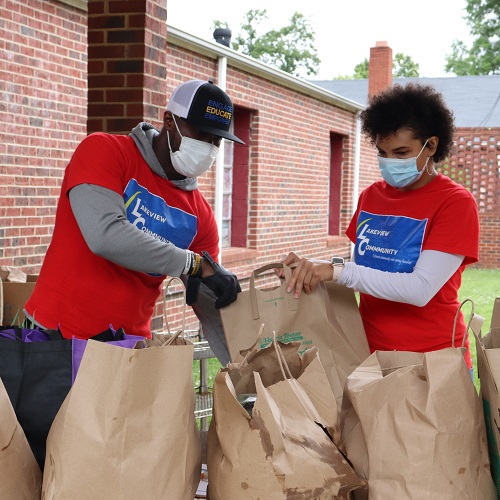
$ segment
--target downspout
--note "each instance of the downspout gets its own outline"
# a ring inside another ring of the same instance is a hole
[[[222,225],[223,203],[224,170],[224,164],[225,160],[224,155],[224,143],[225,139],[222,139],[216,161],[215,192],[215,217],[218,230],[219,240],[219,249],[218,262],[222,264]],[[226,91],[227,65],[227,57],[221,55],[218,59],[218,85],[222,90]]]
[[[361,146],[360,148],[361,136],[361,127],[360,110],[356,114],[356,125],[355,144],[354,167],[354,175],[352,197],[352,214],[354,214],[357,206],[359,195],[359,187],[360,165],[360,154]],[[354,249],[354,245],[351,241],[351,255],[353,255]]]

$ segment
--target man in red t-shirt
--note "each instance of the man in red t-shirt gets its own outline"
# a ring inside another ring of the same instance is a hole
[[[175,88],[167,105],[161,131],[146,123],[139,123],[128,136],[96,133],[90,135],[77,147],[66,169],[57,210],[53,236],[32,295],[25,305],[26,316],[31,322],[44,328],[59,329],[66,338],[89,338],[109,328],[123,328],[127,334],[151,337],[150,322],[165,276],[184,277],[187,284],[188,301],[202,321],[204,332],[215,354],[224,365],[229,359],[217,309],[236,300],[240,287],[236,277],[214,261],[219,252],[218,232],[212,209],[198,189],[197,178],[208,170],[216,157],[222,138],[242,143],[230,130],[233,117],[233,103],[226,93],[211,82],[192,79]]]

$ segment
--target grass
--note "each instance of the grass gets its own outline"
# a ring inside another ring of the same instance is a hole
[[[213,385],[214,379],[216,375],[221,367],[220,362],[215,358],[209,358],[208,361],[208,387],[212,389]],[[194,361],[193,366],[193,372],[194,386],[197,387],[200,385],[200,366],[198,361]]]
[[[486,319],[482,329],[483,334],[486,334],[490,328],[494,299],[500,296],[500,269],[493,270],[489,269],[466,268],[462,276],[462,285],[459,291],[459,300],[471,299],[474,304],[474,312]],[[214,379],[221,366],[217,359],[208,359],[208,386],[212,388]],[[470,338],[471,354],[473,361],[475,376],[475,385],[479,391],[479,381],[477,375],[477,362],[475,340],[471,333]],[[193,366],[193,374],[195,382],[195,386],[198,386],[200,378],[198,361]],[[466,321],[468,321],[470,310],[470,304],[465,304],[463,308],[463,313]]]
[[[496,297],[500,297],[500,269],[486,269],[466,268],[462,276],[462,285],[459,291],[459,298],[461,301],[469,298],[474,302],[475,313],[485,318],[485,322],[483,326],[483,333],[489,331],[494,301]]]
[[[494,301],[496,297],[500,297],[500,269],[486,269],[466,268],[462,276],[462,285],[459,291],[459,300],[471,299],[474,304],[474,312],[485,319],[482,329],[482,333],[486,334],[490,328]],[[477,357],[476,352],[475,339],[472,333],[470,333],[470,348],[474,368],[476,389],[479,391],[480,382],[477,376]],[[463,309],[465,320],[468,321],[470,308],[467,303]]]

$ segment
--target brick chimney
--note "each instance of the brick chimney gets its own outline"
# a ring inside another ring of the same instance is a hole
[[[370,96],[375,94],[392,86],[392,71],[393,67],[392,50],[386,41],[377,41],[375,47],[370,47],[369,74],[369,87],[368,92]]]
[[[87,132],[102,131],[112,133],[127,133],[139,122],[146,120],[160,127],[166,103],[167,87],[166,79],[167,0],[120,1],[112,0],[88,0],[88,111]]]

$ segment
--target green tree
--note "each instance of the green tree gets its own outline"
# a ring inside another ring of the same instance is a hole
[[[241,31],[232,43],[232,48],[237,51],[280,69],[295,76],[314,75],[318,74],[320,62],[315,45],[315,34],[307,18],[299,12],[294,13],[289,22],[290,24],[277,30],[272,30],[260,35],[257,29],[260,23],[267,18],[267,10],[249,10],[245,16],[245,20],[241,26]],[[214,28],[228,27],[227,23],[219,21],[214,21]]]
[[[419,77],[419,64],[414,62],[410,56],[407,56],[402,53],[396,53],[393,62],[393,78],[400,78]]]
[[[396,53],[393,62],[393,77],[396,78],[419,77],[419,64],[414,62],[410,56],[407,56],[402,53]],[[340,76],[336,79],[367,79],[369,75],[369,62],[366,57],[361,63],[357,64],[354,68],[354,72],[352,76]]]
[[[470,49],[463,41],[455,40],[452,45],[452,54],[446,57],[445,71],[459,76],[500,74],[500,0],[467,0],[466,14],[465,18],[471,33],[475,38]]]
[[[369,62],[367,58],[365,58],[363,62],[357,64],[354,68],[354,73],[352,77],[354,79],[367,79],[369,75]]]

